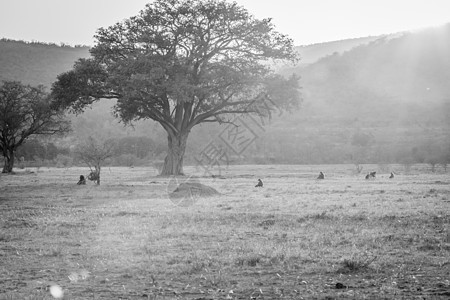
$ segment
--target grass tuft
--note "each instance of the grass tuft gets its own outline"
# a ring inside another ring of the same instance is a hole
[[[358,255],[354,255],[350,258],[343,259],[341,263],[341,268],[337,270],[340,273],[350,273],[363,271],[368,269],[370,264],[374,262],[377,258],[377,256],[371,256],[367,254],[356,254]]]
[[[254,267],[261,263],[261,257],[254,255],[256,256],[239,257],[237,260],[236,264],[243,267],[245,266]]]

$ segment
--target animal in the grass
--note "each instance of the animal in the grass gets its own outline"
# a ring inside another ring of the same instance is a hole
[[[376,178],[376,172],[374,171],[375,172],[371,172],[365,176],[365,179],[369,180],[367,179],[372,179]]]
[[[258,183],[254,186],[257,187],[263,187],[263,183],[261,179],[258,179]]]
[[[318,177],[316,178],[319,179],[324,179],[324,173],[322,172],[320,172]]]
[[[77,181],[77,185],[84,185],[86,184],[86,180],[84,176],[82,175],[80,175],[80,178],[78,182]]]
[[[392,171],[391,174],[390,173],[389,179],[393,179],[394,178],[394,174]]]
[[[88,179],[92,181],[94,181],[98,180],[99,176],[99,175],[100,174],[95,171],[90,171],[92,172],[88,175]]]

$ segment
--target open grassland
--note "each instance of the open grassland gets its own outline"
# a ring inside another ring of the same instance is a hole
[[[15,175],[0,175],[0,299],[52,299],[48,286],[57,285],[62,287],[65,299],[448,299],[450,295],[450,175],[425,173],[417,169],[408,174],[398,173],[394,179],[388,179],[388,174],[378,174],[376,180],[365,180],[363,174],[353,175],[351,166],[231,166],[218,178],[198,177],[199,181],[218,190],[222,195],[206,198],[188,198],[177,205],[167,197],[174,184],[169,178],[156,177],[156,171],[150,168],[103,168],[101,186],[75,184],[80,174],[87,173],[86,169],[41,169],[32,173],[22,169]],[[254,188],[258,177],[264,180],[264,188]],[[187,167],[185,172],[200,175],[199,170]],[[325,180],[316,180],[319,170],[325,173]]]

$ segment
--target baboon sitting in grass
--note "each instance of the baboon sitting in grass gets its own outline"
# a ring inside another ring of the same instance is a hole
[[[80,178],[78,182],[77,181],[77,185],[84,185],[86,184],[86,180],[84,176],[82,175],[80,175]]]
[[[376,176],[376,172],[371,172],[365,176],[365,179],[374,179]]]
[[[316,178],[319,179],[324,179],[324,175],[323,172],[320,172],[318,177]]]
[[[258,181],[257,185],[254,186],[256,187],[263,187],[263,183],[261,179],[258,179]]]
[[[389,179],[393,179],[394,178],[394,174],[392,171],[391,174],[390,173]]]
[[[90,171],[92,172],[88,175],[88,179],[91,181],[95,181],[98,186],[100,183],[100,173],[96,171]]]

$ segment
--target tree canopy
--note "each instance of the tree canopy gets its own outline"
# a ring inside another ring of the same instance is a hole
[[[164,174],[181,174],[182,159],[188,134],[195,125],[208,122],[229,122],[232,114],[249,113],[270,114],[270,110],[262,112],[254,107],[254,102],[269,100],[278,109],[291,109],[299,104],[298,77],[285,78],[274,73],[270,66],[277,61],[297,61],[292,40],[286,36],[275,31],[270,19],[257,20],[245,9],[236,4],[221,0],[155,0],[137,15],[107,28],[100,28],[95,36],[97,43],[91,50],[92,58],[79,60],[71,71],[61,74],[51,90],[61,106],[81,113],[86,106],[102,98],[114,98],[118,100],[115,109],[116,115],[126,123],[142,119],[151,119],[160,123],[168,134],[169,150]]]
[[[40,135],[44,134],[49,135],[65,132],[69,130],[69,123],[65,120],[62,112],[53,103],[51,99],[42,86],[33,87],[28,85],[24,85],[19,82],[13,81],[4,81],[0,88],[0,150],[5,158],[5,164],[3,169],[3,173],[7,173],[11,172],[14,164],[14,154],[17,148],[23,144],[31,135]]]

